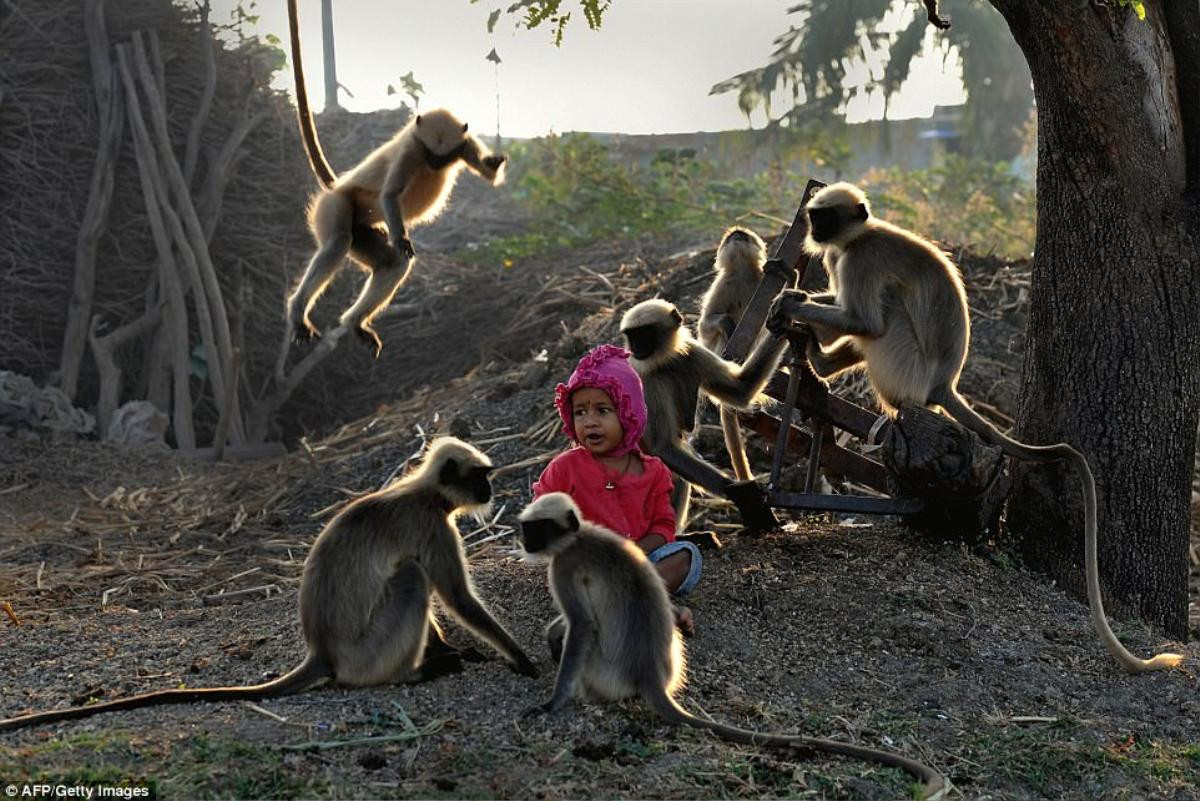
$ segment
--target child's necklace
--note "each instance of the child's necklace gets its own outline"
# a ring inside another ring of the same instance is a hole
[[[632,464],[632,452],[627,455],[627,459],[624,467],[620,472],[619,476],[624,476]],[[605,490],[615,490],[617,485],[615,479],[609,478],[604,486]]]

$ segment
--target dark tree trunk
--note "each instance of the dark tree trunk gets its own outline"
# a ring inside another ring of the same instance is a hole
[[[1200,148],[1200,48],[1196,46],[1200,9],[1197,3],[1145,1],[1146,19],[1141,22],[1131,10],[1084,0],[991,0],[1006,19],[1031,68],[1038,111],[1038,230],[1017,437],[1032,444],[1068,440],[1086,455],[1095,473],[1099,498],[1099,556],[1102,585],[1110,611],[1117,616],[1139,615],[1164,626],[1171,635],[1186,639],[1189,506],[1200,389],[1200,285],[1196,188]],[[1010,527],[1030,564],[1048,573],[1076,596],[1084,597],[1082,520],[1078,483],[1065,467],[1019,467],[1007,514]]]
[[[338,83],[337,79],[332,10],[332,0],[322,0],[322,29],[324,88],[325,99],[324,112],[332,111],[339,108],[338,97]]]

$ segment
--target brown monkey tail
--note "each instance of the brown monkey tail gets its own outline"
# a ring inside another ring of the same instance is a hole
[[[165,704],[195,702],[200,701],[215,702],[237,700],[255,700],[292,694],[305,689],[331,673],[318,657],[311,654],[299,666],[283,676],[263,684],[246,686],[166,690],[146,693],[96,704],[51,710],[0,720],[0,731],[10,731],[33,725],[85,718],[97,714]]]
[[[901,755],[867,747],[823,739],[800,736],[768,734],[744,729],[696,717],[685,710],[672,698],[660,689],[646,693],[647,699],[656,712],[673,724],[707,729],[728,740],[747,745],[786,748],[811,752],[821,752],[859,759],[905,770],[922,783],[922,799],[941,799],[949,787],[943,776],[931,767]]]
[[[848,757],[902,769],[923,783],[921,798],[930,801],[942,799],[949,785],[941,774],[929,766],[896,753],[824,739],[790,735],[779,735],[756,732],[696,717],[683,708],[663,690],[655,686],[643,692],[645,699],[656,712],[670,723],[707,729],[725,739],[746,745],[788,748],[804,752],[821,752]]]
[[[337,177],[325,156],[319,140],[310,106],[304,75],[300,41],[297,5],[297,0],[288,0],[289,28],[299,127],[306,153],[313,171],[318,180],[325,189],[331,189]]]
[[[1090,615],[1094,629],[1112,656],[1130,673],[1153,671],[1176,667],[1182,663],[1183,656],[1172,653],[1163,653],[1146,660],[1139,658],[1125,648],[1110,628],[1104,610],[1098,574],[1097,515],[1097,499],[1093,474],[1085,457],[1077,450],[1066,443],[1038,446],[1027,445],[1005,435],[976,413],[957,391],[950,389],[938,393],[931,401],[940,405],[958,422],[977,434],[987,442],[1000,448],[1009,456],[1040,463],[1062,460],[1070,460],[1077,470],[1083,488],[1085,520],[1085,569]]]

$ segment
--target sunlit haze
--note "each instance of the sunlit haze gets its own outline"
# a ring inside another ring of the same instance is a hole
[[[496,85],[498,72],[500,133],[522,137],[569,131],[664,133],[746,128],[747,121],[737,107],[736,93],[709,96],[712,84],[766,63],[774,38],[798,20],[785,12],[796,0],[616,0],[605,14],[600,31],[589,31],[577,2],[569,0],[562,7],[573,12],[562,47],[553,46],[551,28],[515,29],[515,17],[504,13],[490,35],[485,24],[489,13],[510,3],[487,0],[472,4],[465,0],[335,0],[333,7],[338,79],[354,96],[340,95],[342,107],[359,112],[400,105],[405,94],[387,95],[388,83],[399,89],[400,77],[410,71],[424,89],[421,107],[448,106],[481,134],[494,134],[497,120]],[[887,112],[891,119],[928,116],[935,106],[964,102],[956,59],[936,55],[915,62],[910,78]],[[299,1],[306,72],[314,105],[319,109],[324,98],[319,0]],[[258,0],[258,35],[274,34],[288,48],[285,0]],[[883,116],[882,97],[864,95],[852,100],[847,109],[850,122]],[[238,0],[213,0],[213,20],[227,22]],[[918,3],[908,3],[901,13],[890,15],[887,23],[898,26],[920,12]],[[861,81],[879,65],[857,64],[849,72]],[[497,69],[484,57],[494,47],[503,61]],[[291,70],[279,76],[279,86],[292,89]],[[760,128],[766,119],[761,109],[753,115],[753,125]],[[772,108],[777,113],[788,106],[782,94]]]

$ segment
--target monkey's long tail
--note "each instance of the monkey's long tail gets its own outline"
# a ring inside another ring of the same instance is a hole
[[[1128,672],[1135,673],[1160,670],[1179,666],[1183,659],[1182,655],[1171,653],[1159,654],[1150,659],[1141,659],[1127,650],[1109,627],[1104,610],[1098,574],[1097,515],[1097,500],[1093,474],[1085,457],[1076,449],[1065,443],[1038,446],[1028,445],[1008,437],[975,412],[965,400],[953,389],[940,394],[933,402],[940,404],[954,419],[977,434],[987,442],[998,447],[1011,456],[1039,463],[1067,460],[1072,462],[1077,469],[1083,489],[1085,518],[1085,566],[1090,615],[1094,627],[1107,649]]]
[[[943,798],[950,785],[938,771],[920,762],[895,753],[831,740],[801,736],[760,733],[696,717],[685,710],[671,697],[661,690],[645,692],[647,700],[661,716],[676,725],[686,725],[707,729],[726,739],[747,745],[789,748],[810,755],[815,752],[829,753],[903,769],[922,783],[922,798],[931,801]]]
[[[299,31],[297,0],[288,0],[289,28],[299,126],[306,153],[315,176],[325,189],[331,189],[337,177],[321,147],[310,106],[304,74]]]
[[[317,657],[310,654],[299,666],[283,676],[266,683],[247,686],[166,690],[146,693],[92,705],[51,710],[0,720],[0,731],[10,731],[33,725],[83,718],[98,714],[164,704],[196,702],[200,701],[215,702],[237,700],[256,700],[296,693],[329,676],[329,671]]]

